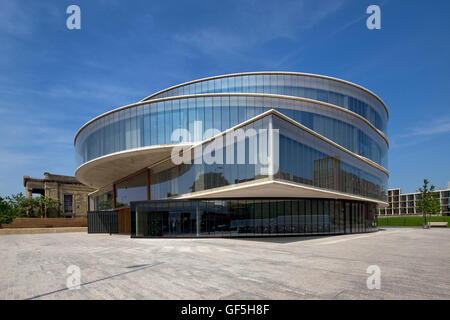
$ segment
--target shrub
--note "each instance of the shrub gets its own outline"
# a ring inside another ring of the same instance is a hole
[[[14,220],[16,216],[14,211],[9,204],[9,203],[2,198],[0,196],[0,225],[3,224],[9,224]]]

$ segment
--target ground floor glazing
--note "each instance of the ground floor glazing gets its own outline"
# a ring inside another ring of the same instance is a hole
[[[372,232],[377,230],[376,221],[376,203],[328,199],[219,199],[209,200],[168,200],[131,202],[131,237],[241,237],[303,235],[325,235]]]

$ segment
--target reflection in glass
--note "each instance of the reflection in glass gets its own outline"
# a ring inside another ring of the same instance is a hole
[[[284,199],[274,200],[250,199],[212,200],[178,200],[133,202],[131,206],[132,216],[132,237],[246,237],[251,236],[278,235],[336,234],[377,231],[374,222],[376,208],[374,204],[341,200],[313,199]],[[339,208],[345,208],[345,220],[339,219]],[[335,219],[327,219],[333,211]]]

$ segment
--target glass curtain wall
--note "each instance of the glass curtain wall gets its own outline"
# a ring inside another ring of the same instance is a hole
[[[279,162],[273,178],[309,185],[329,190],[333,190],[379,200],[386,201],[387,175],[380,170],[329,144],[323,140],[284,120],[274,115],[270,115],[242,127],[244,131],[251,129],[257,130],[269,127],[271,122],[274,129],[279,129],[279,141],[274,143],[279,143]],[[267,173],[267,168],[259,164],[251,164],[250,157],[256,144],[259,146],[260,140],[268,136],[258,135],[256,143],[251,147],[251,137],[245,136],[245,155],[243,164],[238,162],[238,152],[234,152],[231,165],[227,159],[227,151],[224,147],[220,153],[222,164],[206,164],[204,160],[199,164],[194,163],[194,151],[191,151],[191,164],[176,165],[169,159],[151,168],[150,191],[152,200],[164,199],[179,195],[216,188],[269,177]],[[238,143],[236,140],[232,146],[232,150],[238,150]],[[266,149],[257,152],[268,155],[270,150]],[[203,144],[203,150],[207,150],[211,142]]]
[[[261,179],[268,177],[267,169],[270,164],[265,165],[258,159],[253,159],[252,155],[265,155],[266,159],[269,153],[267,128],[269,128],[270,117],[265,117],[238,128],[244,132],[242,139],[234,138],[232,143],[228,143],[226,137],[222,135],[220,145],[218,139],[205,143],[201,147],[200,153],[204,157],[196,164],[196,155],[194,149],[190,151],[190,163],[175,165],[171,158],[151,167],[150,192],[152,200],[163,199],[183,194],[195,192]],[[211,155],[214,159],[213,163],[208,164],[204,154]],[[218,148],[212,149],[215,142]],[[253,134],[265,130],[260,134]]]
[[[112,189],[107,191],[101,192],[89,196],[89,211],[98,211],[109,210],[113,209],[113,203],[114,201],[113,197],[113,193]]]
[[[278,143],[278,164],[268,163],[263,166],[261,157],[250,162],[252,154],[265,155],[265,160],[269,154],[269,134],[260,134],[255,136],[245,135],[243,140],[234,139],[232,144],[226,144],[227,139],[222,135],[222,146],[217,149],[209,148],[214,144],[215,140],[203,143],[200,154],[204,156],[206,150],[220,158],[216,158],[214,163],[207,165],[205,156],[200,163],[196,164],[194,149],[190,150],[190,163],[175,165],[170,158],[150,168],[150,200],[165,199],[186,194],[261,179],[270,178],[268,171],[271,167],[275,168],[273,179],[287,181],[361,196],[386,201],[387,175],[378,169],[333,146],[319,138],[275,115],[269,115],[260,119],[241,127],[242,132],[259,132],[270,127],[279,130],[279,140],[271,143]],[[147,200],[147,183],[146,172],[143,171],[116,184],[116,207],[129,205],[130,201]],[[228,159],[228,147],[232,150],[232,158]],[[311,210],[315,210],[315,203],[307,203],[308,208],[314,206]],[[244,152],[243,156],[240,150]]]
[[[325,189],[338,191],[386,201],[387,184],[388,176],[380,170],[331,145],[323,140],[284,120],[274,115],[273,117],[273,129],[279,129],[279,169],[274,178],[284,180],[310,185]]]
[[[129,206],[131,201],[138,201],[147,199],[147,184],[148,186],[147,177],[147,171],[142,171],[142,172],[132,177],[120,182],[116,184],[116,208],[124,207],[125,206]]]
[[[331,235],[336,234],[371,232],[377,230],[375,219],[376,205],[371,203],[323,199],[231,199],[229,200],[177,200],[155,201],[132,202],[131,207],[132,227],[131,231],[132,237],[230,237],[263,236],[321,234]]]
[[[153,96],[151,99],[155,99],[176,96],[192,94],[221,93],[255,93],[274,94],[307,98],[333,104],[345,108],[362,116],[367,119],[377,128],[386,133],[387,131],[387,113],[382,103],[375,97],[369,93],[361,89],[339,81],[304,75],[272,74],[250,74],[248,75],[241,75],[231,76],[202,81],[190,84],[182,85],[178,87]]]
[[[183,98],[146,104],[115,112],[95,121],[82,130],[76,140],[77,159],[79,164],[89,161],[98,157],[120,151],[157,145],[176,143],[182,139],[172,140],[172,131],[181,128],[188,130],[189,134],[188,142],[199,142],[211,137],[211,132],[207,133],[206,130],[214,128],[221,132],[268,110],[275,109],[289,117],[355,153],[365,157],[386,168],[388,146],[387,141],[378,131],[362,120],[346,112],[316,103],[269,97],[220,96],[214,97]],[[200,126],[201,136],[194,135],[195,123]]]

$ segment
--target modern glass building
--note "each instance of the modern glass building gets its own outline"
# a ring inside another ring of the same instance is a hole
[[[90,211],[97,211],[131,207],[131,236],[136,237],[171,236],[250,236],[310,234],[336,234],[375,231],[376,206],[387,207],[387,156],[389,145],[387,134],[388,111],[382,100],[369,90],[346,81],[318,75],[284,72],[257,72],[218,76],[192,81],[160,91],[136,103],[118,108],[96,117],[84,125],[77,133],[74,140],[79,166],[75,172],[78,180],[98,190],[89,196]]]

